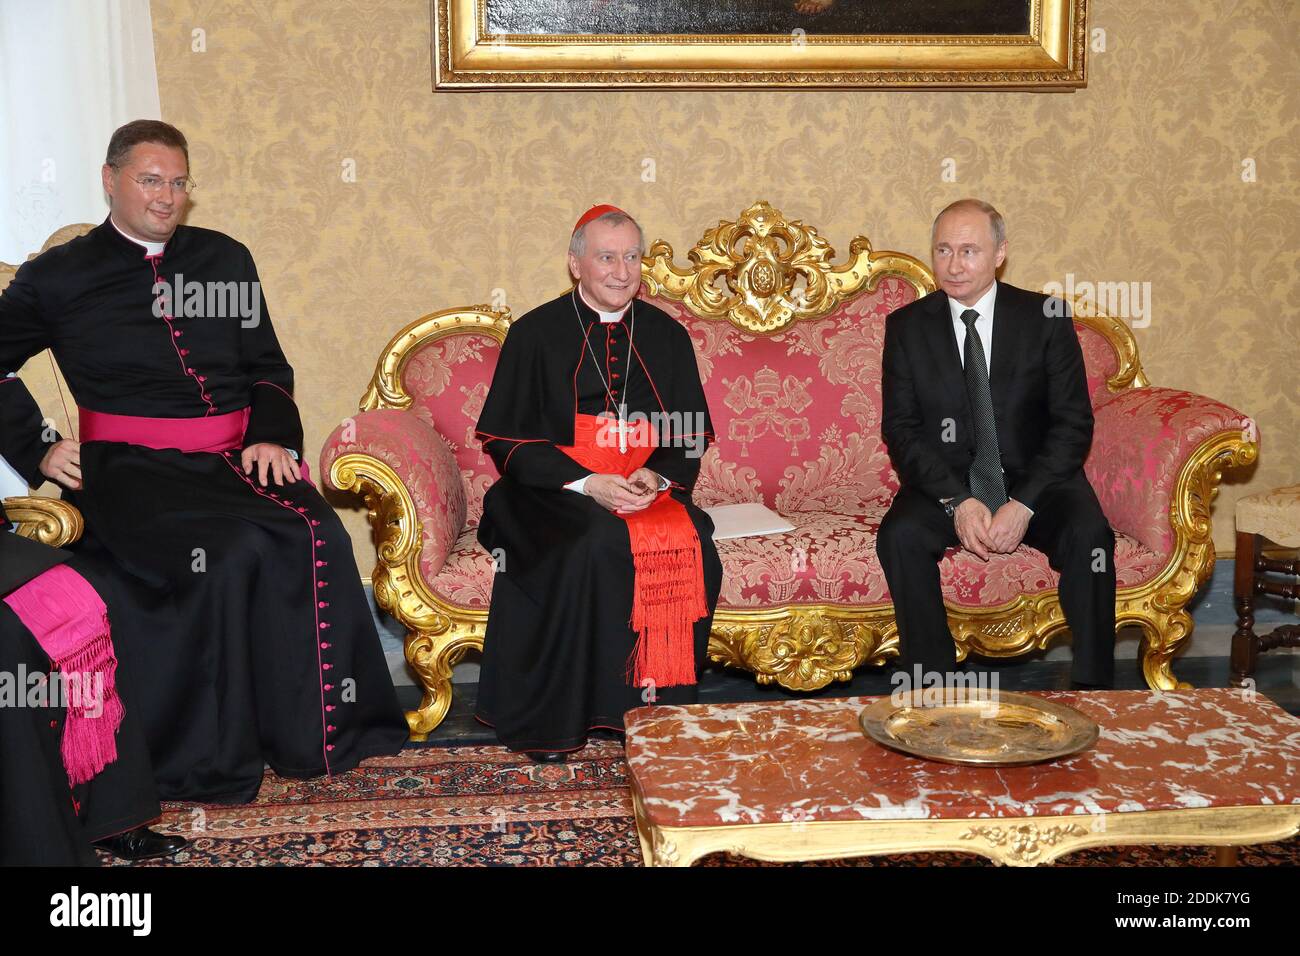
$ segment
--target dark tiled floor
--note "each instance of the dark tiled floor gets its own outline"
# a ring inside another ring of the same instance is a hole
[[[855,672],[852,682],[832,685],[820,691],[798,695],[774,686],[760,687],[748,673],[711,668],[705,671],[700,686],[701,703],[775,700],[808,697],[838,697],[887,694],[893,689],[890,679],[893,668],[863,668]],[[972,659],[968,664],[977,671],[997,672],[1000,689],[1009,691],[1068,689],[1070,662],[1062,661],[997,662]],[[477,684],[457,684],[450,711],[441,725],[429,736],[428,745],[440,746],[495,744],[493,731],[473,719]],[[1262,654],[1256,674],[1257,692],[1272,699],[1291,713],[1300,716],[1300,692],[1296,675],[1299,664],[1293,654]],[[1229,680],[1229,660],[1225,657],[1178,658],[1174,668],[1176,676],[1198,687],[1227,687]],[[1117,661],[1116,689],[1146,689],[1145,681],[1134,661]],[[420,696],[416,687],[397,687],[403,706],[410,708],[418,706]]]

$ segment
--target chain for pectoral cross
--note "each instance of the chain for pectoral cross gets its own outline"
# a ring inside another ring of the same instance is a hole
[[[635,300],[629,303],[630,315],[630,325],[628,337],[628,353],[624,368],[627,376],[624,380],[621,400],[615,398],[609,383],[600,367],[599,361],[590,342],[587,330],[577,306],[577,291],[576,286],[571,295],[575,316],[578,320],[588,352],[592,357],[594,365],[611,403],[616,405],[618,410],[618,441],[620,454],[626,454],[628,446],[626,433],[627,425],[627,412],[626,397],[630,377],[632,346],[635,329]]]

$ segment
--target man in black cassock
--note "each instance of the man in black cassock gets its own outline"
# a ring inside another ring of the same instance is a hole
[[[283,776],[303,777],[348,771],[366,757],[397,753],[408,735],[345,532],[332,509],[306,479],[301,420],[293,398],[293,374],[273,331],[249,249],[219,232],[180,225],[190,190],[187,143],[178,129],[157,121],[135,121],[114,133],[102,174],[111,214],[99,227],[24,264],[0,297],[0,369],[14,369],[45,348],[52,348],[79,408],[80,443],[44,429],[26,434],[10,463],[33,484],[43,476],[61,484],[87,520],[80,548],[120,570],[119,655],[129,663],[161,798],[233,803],[254,799],[266,764]],[[27,393],[21,382],[0,387],[0,406]]]
[[[0,865],[96,865],[92,842],[122,859],[139,860],[173,855],[189,843],[182,837],[159,834],[146,826],[161,816],[147,746],[123,683],[127,675],[117,668],[118,693],[126,703],[115,737],[116,757],[88,781],[71,785],[61,754],[67,704],[46,692],[31,698],[36,689],[31,682],[42,674],[48,683],[54,676],[50,660],[36,638],[2,599],[19,588],[37,582],[44,570],[66,563],[104,595],[108,593],[104,580],[69,553],[38,544],[4,531],[5,516],[0,508],[0,670],[12,683],[0,708]]]
[[[624,712],[645,703],[694,703],[722,575],[708,516],[691,503],[691,493],[712,428],[690,337],[682,324],[637,296],[644,240],[636,221],[610,205],[589,209],[575,226],[568,259],[577,287],[524,315],[510,326],[476,433],[502,477],[487,491],[478,538],[497,563],[482,660],[476,716],[494,728],[502,744],[544,763],[585,746],[590,729],[622,730]]]
[[[184,838],[156,833],[145,825],[161,816],[148,751],[133,708],[126,702],[115,736],[115,756],[88,780],[72,784],[62,755],[67,703],[51,694],[56,669],[37,637],[5,601],[21,588],[39,588],[48,571],[63,566],[73,570],[105,600],[107,615],[86,623],[108,635],[114,615],[111,581],[84,559],[8,532],[5,512],[0,506],[0,673],[9,684],[0,693],[0,865],[95,865],[98,861],[90,846],[95,841],[121,859],[137,860],[172,855],[188,844]],[[40,426],[35,403],[18,400],[0,405],[0,459],[19,420],[25,427]],[[115,673],[116,693],[128,703],[132,696],[123,685],[127,676],[119,666]],[[89,719],[104,719],[104,686],[100,684],[99,712]],[[19,386],[11,380],[0,379],[0,389]],[[69,610],[66,620],[75,624],[76,610]],[[46,684],[43,693],[33,682]]]

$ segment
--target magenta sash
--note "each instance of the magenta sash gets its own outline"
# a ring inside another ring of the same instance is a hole
[[[106,606],[92,586],[68,565],[56,565],[2,598],[33,635],[52,663],[52,669],[61,672],[68,697],[60,751],[70,786],[87,782],[117,758],[115,736],[124,714],[115,679],[116,663]]]
[[[156,449],[173,449],[188,453],[219,453],[241,447],[250,412],[248,408],[220,415],[189,418],[156,418],[120,415],[93,411],[79,407],[80,440],[130,443]]]
[[[189,418],[156,418],[102,413],[79,407],[79,440],[129,443],[159,450],[172,449],[187,453],[221,453],[242,448],[251,407],[220,415]],[[307,461],[300,461],[298,466],[303,479],[314,486]]]

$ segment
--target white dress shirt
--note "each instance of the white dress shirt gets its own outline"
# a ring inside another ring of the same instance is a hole
[[[997,287],[996,280],[987,292],[972,306],[965,306],[952,297],[948,297],[959,358],[964,369],[964,350],[966,335],[966,326],[960,315],[971,307],[980,314],[975,323],[975,329],[983,348],[987,372],[991,367],[992,335],[994,309]]]

